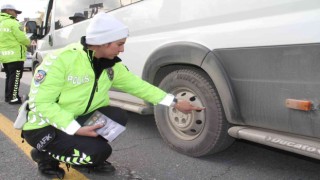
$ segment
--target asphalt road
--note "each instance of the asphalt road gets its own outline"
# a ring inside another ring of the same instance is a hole
[[[213,155],[201,158],[193,158],[178,153],[168,147],[162,140],[157,130],[153,116],[143,116],[129,112],[129,120],[126,131],[117,139],[111,144],[113,148],[113,153],[109,159],[117,168],[115,174],[105,176],[101,176],[94,174],[84,174],[86,178],[96,180],[104,179],[117,180],[132,180],[136,179],[149,180],[237,180],[300,180],[319,179],[320,171],[319,173],[320,165],[319,160],[317,160],[287,152],[252,143],[245,141],[236,141],[231,147],[224,151]],[[0,131],[0,180],[44,179],[37,174],[37,170],[36,164],[28,157],[26,152],[17,147],[21,142],[16,143],[12,141],[12,137],[7,137],[4,133]],[[12,121],[15,117],[19,106],[16,105],[12,106],[4,102],[4,73],[0,72],[0,113]],[[29,84],[31,76],[31,72],[25,72],[20,90],[22,94],[28,92]],[[74,179],[79,176],[68,176],[67,179]],[[4,126],[2,122],[0,120],[0,126]]]

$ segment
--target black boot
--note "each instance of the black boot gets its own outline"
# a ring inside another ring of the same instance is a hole
[[[65,174],[65,171],[61,168],[59,166],[59,161],[56,160],[49,156],[47,153],[38,151],[37,149],[32,149],[31,154],[32,159],[38,164],[38,169],[41,174],[42,175],[50,179],[55,178],[63,179]]]
[[[108,174],[114,172],[116,170],[115,168],[110,162],[106,161],[101,164],[94,166],[77,165],[71,165],[71,167],[81,172],[90,173],[92,172],[97,173]]]

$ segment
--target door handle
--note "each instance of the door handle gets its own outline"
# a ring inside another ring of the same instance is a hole
[[[53,46],[53,42],[52,35],[49,35],[49,45],[52,46]]]

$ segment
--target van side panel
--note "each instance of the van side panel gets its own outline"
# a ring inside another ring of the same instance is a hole
[[[319,110],[320,96],[320,75],[319,71],[320,67],[320,44],[301,44],[303,45],[279,46],[243,48],[229,49],[220,49],[214,51],[228,75],[235,94],[236,102],[238,103],[241,115],[244,121],[247,125],[296,133],[308,136],[320,137],[320,115]],[[309,100],[313,102],[315,110],[311,111],[303,111],[290,109],[285,106],[286,99],[290,99]]]

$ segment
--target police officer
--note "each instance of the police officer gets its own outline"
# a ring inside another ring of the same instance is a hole
[[[74,15],[69,17],[69,19],[73,21],[74,24],[79,22],[85,20],[86,18],[83,13],[78,12],[77,11]]]
[[[21,99],[19,93],[20,80],[22,76],[23,72],[24,62],[26,59],[26,48],[30,43],[29,39],[24,32],[20,30],[20,25],[17,19],[16,20],[17,15],[23,13],[16,9],[13,5],[9,4],[5,4],[1,6],[0,21],[0,62],[3,63],[5,74],[6,72],[5,91],[5,101],[11,104],[21,104]]]
[[[124,51],[124,45],[128,36],[128,28],[115,18],[105,13],[98,13],[92,20],[86,31],[86,36],[82,37],[81,44],[72,44],[63,49],[53,54],[48,55],[37,69],[31,85],[29,96],[29,107],[28,120],[23,129],[23,135],[27,142],[35,148],[31,152],[32,159],[37,162],[40,173],[49,177],[54,177],[63,178],[65,173],[59,166],[59,162],[63,162],[69,164],[74,168],[86,172],[89,170],[98,173],[109,173],[115,170],[111,163],[106,161],[111,154],[112,150],[107,140],[98,135],[96,130],[104,126],[100,124],[88,126],[84,126],[83,123],[91,114],[97,110],[123,125],[125,125],[127,120],[127,116],[125,111],[118,108],[108,106],[109,102],[108,90],[112,87],[131,94],[154,104],[161,104],[167,106],[173,106],[184,113],[188,113],[194,110],[203,110],[203,108],[193,106],[187,101],[174,99],[175,97],[148,83],[130,72],[121,61],[118,54]]]

